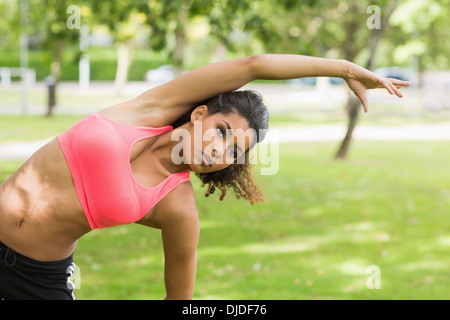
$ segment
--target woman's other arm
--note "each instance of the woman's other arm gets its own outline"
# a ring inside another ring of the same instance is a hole
[[[164,251],[164,278],[166,290],[166,300],[188,300],[193,298],[197,261],[197,247],[199,239],[200,227],[197,209],[195,204],[194,191],[189,184],[181,184],[180,186],[161,201],[162,206],[159,206],[155,219],[161,228]]]

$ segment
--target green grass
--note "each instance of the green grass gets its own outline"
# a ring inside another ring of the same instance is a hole
[[[35,115],[25,115],[21,116],[11,115],[0,115],[0,142],[21,141],[29,141],[46,139],[54,137],[67,129],[82,118],[84,115],[76,115],[56,114],[49,118]]]
[[[113,88],[111,91],[99,92],[93,88],[86,96],[80,96],[76,87],[66,87],[60,86],[57,91],[57,105],[55,110],[55,114],[66,114],[71,117],[71,113],[80,114],[93,112],[112,105],[129,100],[136,96],[127,93],[121,96],[113,94]],[[29,119],[33,118],[38,121],[44,115],[47,110],[48,96],[47,90],[44,85],[36,85],[29,89],[27,98],[29,106],[29,110],[38,109],[43,114],[34,115]],[[0,91],[2,99],[0,105],[3,104],[3,108],[7,107],[12,112],[19,112],[21,109],[21,89],[17,85],[6,90]],[[15,115],[19,120],[22,115]],[[0,118],[5,117],[1,113]],[[86,112],[86,108],[90,110]]]
[[[81,114],[56,114],[50,118],[46,118],[41,115],[0,115],[0,142],[23,141],[28,141],[44,139],[55,136],[62,132],[81,119],[85,115]],[[328,114],[319,111],[314,113],[276,114],[271,115],[269,125],[270,128],[289,126],[298,126],[305,127],[317,125],[345,125],[347,121],[344,113]],[[359,125],[372,125],[395,126],[403,125],[420,122],[426,124],[431,124],[443,121],[450,121],[450,112],[443,112],[436,114],[428,114],[428,116],[421,116],[419,121],[415,121],[404,116],[372,115],[370,117],[360,116]],[[89,95],[85,97],[81,97],[76,93],[66,92],[61,95],[59,100],[64,107],[89,106],[97,106],[102,105],[106,107],[127,99],[127,97],[118,97],[103,95]],[[4,97],[8,103],[19,104],[19,92],[5,92]],[[30,100],[39,103],[44,104],[45,97],[43,92],[38,90],[32,91]]]
[[[448,254],[450,247],[450,172],[448,168],[450,153],[447,142],[423,142],[354,142],[348,161],[332,161],[336,143],[307,143],[280,145],[280,170],[276,176],[259,176],[258,180],[265,194],[265,203],[253,206],[230,197],[221,202],[214,197],[205,198],[197,180],[193,178],[201,222],[201,226],[195,299],[449,299],[448,272],[450,265]],[[129,225],[92,232],[80,239],[75,254],[75,260],[81,271],[81,289],[76,291],[77,299],[159,299],[164,297],[163,268],[163,255],[160,231],[136,225]],[[367,289],[366,282],[369,276],[367,267],[377,265],[381,271],[381,289]],[[16,162],[0,162],[0,179],[6,178],[20,164]]]

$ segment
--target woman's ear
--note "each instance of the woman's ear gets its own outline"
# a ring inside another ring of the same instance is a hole
[[[206,116],[208,112],[208,107],[205,105],[201,105],[194,109],[191,114],[191,122],[193,125],[195,121],[202,121]]]

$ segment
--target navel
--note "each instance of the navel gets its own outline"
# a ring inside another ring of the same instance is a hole
[[[17,225],[19,229],[21,226],[22,226],[25,220],[23,217],[22,219],[20,219]]]

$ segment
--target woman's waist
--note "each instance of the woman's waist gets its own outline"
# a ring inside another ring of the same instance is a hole
[[[82,235],[90,231],[87,221],[83,224],[80,219],[73,217],[68,213],[67,219],[62,219],[60,214],[53,212],[48,208],[38,211],[29,212],[11,211],[0,207],[0,241],[14,250],[24,255],[37,260],[50,261],[63,259],[73,252],[77,241]],[[79,215],[83,215],[82,211]]]
[[[77,239],[91,230],[80,206],[70,203],[74,201],[64,190],[53,191],[48,188],[34,191],[42,195],[30,194],[23,186],[15,185],[11,180],[0,189],[0,241],[20,253],[38,260],[57,260],[66,256],[74,249]]]

